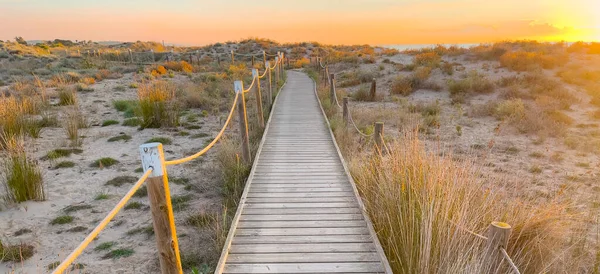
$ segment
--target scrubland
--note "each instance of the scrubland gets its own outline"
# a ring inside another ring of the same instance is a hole
[[[231,65],[230,50],[243,54],[285,51],[291,69],[301,69],[317,80],[318,93],[337,140],[395,273],[475,273],[487,271],[482,257],[485,242],[464,230],[484,234],[491,221],[505,221],[514,227],[507,250],[523,273],[595,273],[600,265],[597,171],[600,146],[600,57],[598,44],[539,43],[532,41],[501,42],[467,49],[441,46],[404,52],[367,46],[329,46],[316,43],[281,44],[265,39],[250,39],[195,48],[166,48],[154,42],[138,42],[110,46],[57,40],[37,46],[0,41],[0,115],[3,198],[0,204],[0,271],[48,272],[58,264],[117,202],[141,174],[137,147],[144,142],[163,142],[167,160],[193,154],[205,146],[221,128],[233,100],[233,80],[250,81],[251,58],[241,56]],[[168,168],[185,271],[211,272],[218,258],[250,168],[240,160],[237,126],[234,120],[223,140],[211,152],[188,164]],[[98,269],[131,273],[157,271],[158,264],[146,191],[144,187],[73,266],[73,270],[99,274]],[[338,99],[348,96],[352,118],[363,135],[373,134],[373,122],[385,122],[385,154],[382,158],[373,151],[373,138],[360,135],[353,126],[344,127],[340,110],[328,96],[329,92],[313,60],[318,55],[335,75]],[[253,108],[248,106],[253,156],[262,135]],[[130,48],[144,57],[132,64],[120,54]],[[105,51],[104,57],[86,56],[87,51]],[[378,83],[375,97],[369,93],[373,78]],[[255,68],[262,69],[262,56],[255,59]],[[247,102],[253,107],[253,96]]]

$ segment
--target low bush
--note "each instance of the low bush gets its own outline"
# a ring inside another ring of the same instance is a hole
[[[142,128],[156,128],[177,126],[179,122],[179,118],[176,104],[173,100],[175,96],[175,87],[169,83],[160,81],[152,84],[143,84],[138,89],[138,104]]]
[[[439,66],[441,61],[441,57],[435,52],[428,52],[424,53],[421,53],[416,55],[412,63],[416,66],[424,66],[428,67],[435,68]]]
[[[36,161],[31,160],[26,153],[22,137],[14,137],[9,139],[5,139],[5,155],[0,161],[4,178],[3,182],[7,199],[14,202],[22,202],[30,200],[45,200],[45,194],[42,173]]]
[[[106,158],[102,158],[95,160],[92,164],[91,162],[90,167],[95,167],[100,168],[109,167],[118,163],[119,163],[119,161],[109,157],[104,157]]]

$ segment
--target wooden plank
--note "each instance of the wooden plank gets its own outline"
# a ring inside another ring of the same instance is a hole
[[[247,203],[255,204],[258,203],[351,203],[355,202],[356,197],[313,197],[291,198],[267,198],[263,197],[255,198],[251,197],[246,200]]]
[[[354,193],[350,191],[334,192],[329,191],[327,192],[318,192],[307,191],[303,192],[291,192],[293,193],[287,192],[280,193],[274,192],[260,192],[258,193],[254,192],[250,192],[247,198],[306,198],[329,197],[354,197]]]
[[[270,193],[276,195],[276,193],[286,193],[290,194],[297,193],[311,193],[315,194],[323,192],[347,192],[353,190],[349,186],[345,186],[340,184],[340,187],[312,187],[309,185],[305,187],[270,187],[267,183],[258,187],[254,187],[250,190],[249,194],[256,193]]]
[[[226,265],[223,273],[302,273],[357,273],[380,272],[384,272],[381,263],[365,262],[360,263],[284,263],[262,264],[241,264],[235,263]]]
[[[233,242],[236,244],[300,244],[323,243],[372,243],[372,239],[370,235],[312,235],[308,236],[239,236],[235,237]]]
[[[347,184],[343,184],[342,182],[336,183],[307,183],[299,182],[301,183],[289,182],[257,182],[253,183],[253,187],[257,188],[277,188],[281,189],[290,188],[332,188],[330,189],[339,188],[343,188],[348,187]]]
[[[359,206],[355,203],[261,203],[249,204],[249,203],[245,205],[245,208],[266,208],[270,209],[289,208],[356,208]]]
[[[291,253],[330,252],[370,252],[375,251],[373,243],[325,243],[303,244],[237,244],[234,242],[231,247],[230,254],[251,253]]]
[[[344,220],[362,220],[362,214],[313,214],[277,215],[273,214],[257,215],[241,215],[240,221],[304,221],[308,220],[313,221],[321,221]]]
[[[240,221],[238,227],[241,228],[317,228],[321,227],[325,228],[344,227],[366,227],[366,223],[362,220],[346,220],[344,221]]]
[[[378,262],[379,258],[378,254],[374,252],[359,253],[273,253],[251,254],[232,254],[227,261],[230,263],[294,263],[311,262],[315,263],[326,262]]]
[[[286,214],[290,215],[295,214],[353,214],[362,213],[358,207],[353,208],[281,208],[277,209],[269,208],[245,208],[243,212],[246,215],[252,215],[250,214],[259,215],[267,215],[271,214],[275,215],[282,214]]]

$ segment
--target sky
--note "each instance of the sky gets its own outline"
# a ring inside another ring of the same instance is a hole
[[[27,40],[47,40],[56,38],[75,40],[112,41],[164,41],[169,44],[190,45],[203,45],[218,42],[233,41],[253,37],[267,38],[281,42],[315,41],[330,44],[368,44],[375,45],[398,44],[425,44],[484,43],[504,40],[533,39],[543,41],[600,41],[600,0],[263,0],[100,0],[0,0],[0,40],[8,40],[20,35]]]

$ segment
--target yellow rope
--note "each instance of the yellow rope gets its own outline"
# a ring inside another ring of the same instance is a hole
[[[187,162],[197,158],[205,153],[216,144],[219,139],[221,138],[229,123],[230,122],[236,107],[237,101],[239,97],[239,93],[236,95],[232,105],[232,107],[229,114],[227,119],[222,129],[221,130],[211,143],[210,143],[203,149],[197,153],[193,155],[181,159],[166,161],[165,164],[166,166],[173,165],[175,165]]]
[[[246,93],[250,91],[256,82],[256,79],[259,77],[253,77],[252,83],[249,85],[248,89],[243,90],[244,93]]]
[[[173,246],[172,247],[174,251],[176,259],[177,266],[179,274],[183,274],[183,272],[180,253],[179,246],[174,217],[169,184],[167,171],[166,168],[166,164],[164,161],[164,151],[161,144],[159,144],[159,159],[162,159],[163,176],[162,179],[165,191],[165,201],[167,206],[167,210],[169,222],[171,233],[171,237]]]
[[[259,75],[259,79],[260,79],[264,78],[267,73],[269,69],[270,68],[265,68],[265,69],[264,73],[260,76]]]
[[[133,186],[121,200],[84,240],[52,273],[55,274],[63,273],[71,264],[83,251],[98,235],[108,224],[125,205],[142,185],[146,180],[152,172],[152,169],[148,169],[142,176]]]

